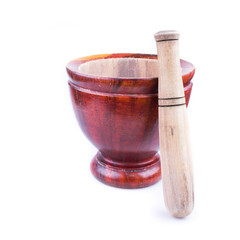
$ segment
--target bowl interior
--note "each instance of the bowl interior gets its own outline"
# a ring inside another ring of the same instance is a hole
[[[157,60],[152,59],[136,58],[109,58],[107,59],[101,59],[89,61],[84,63],[79,66],[78,71],[81,74],[92,76],[112,78],[156,78],[158,75],[158,64]]]

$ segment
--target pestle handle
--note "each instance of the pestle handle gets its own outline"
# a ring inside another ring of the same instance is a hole
[[[173,216],[181,218],[190,214],[193,208],[194,202],[193,183],[189,131],[185,100],[180,63],[179,52],[179,33],[175,31],[160,31],[154,35],[157,44],[159,74],[158,79],[159,130],[160,152],[163,188],[165,204],[169,211]]]

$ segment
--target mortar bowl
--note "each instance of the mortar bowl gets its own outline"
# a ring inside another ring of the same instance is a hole
[[[139,188],[149,186],[157,182],[161,177],[161,170],[159,153],[158,102],[158,77],[157,55],[143,54],[121,53],[123,54],[111,54],[97,55],[80,58],[72,61],[67,65],[67,71],[69,78],[70,93],[75,114],[80,127],[86,136],[96,147],[99,150],[91,162],[90,168],[92,173],[99,181],[112,186],[124,188]],[[192,87],[192,80],[195,70],[192,64],[184,60],[180,60],[186,103],[188,105]]]

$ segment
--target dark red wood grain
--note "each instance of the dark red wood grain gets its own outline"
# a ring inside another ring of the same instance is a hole
[[[158,92],[157,88],[158,78],[145,78],[132,79],[96,77],[82,74],[79,73],[78,69],[79,65],[85,62],[103,58],[120,58],[127,57],[156,59],[156,55],[142,54],[106,54],[87,57],[78,59],[71,62],[67,65],[67,69],[72,100],[76,117],[81,128],[86,136],[99,150],[97,154],[93,159],[91,163],[91,170],[94,176],[102,182],[116,187],[129,188],[138,188],[148,186],[158,181],[161,176],[161,172],[159,155],[158,122]],[[181,60],[182,71],[186,102],[188,104],[191,92],[192,86],[191,80],[195,71],[193,65],[185,61]]]

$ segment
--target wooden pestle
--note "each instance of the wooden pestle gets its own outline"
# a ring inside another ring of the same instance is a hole
[[[161,158],[162,178],[165,204],[172,215],[179,218],[184,217],[190,214],[194,205],[193,180],[192,174],[191,157],[189,134],[188,123],[185,100],[183,84],[182,80],[179,53],[179,33],[175,31],[159,31],[154,36],[156,41],[158,56],[158,96],[159,124],[160,158]]]

